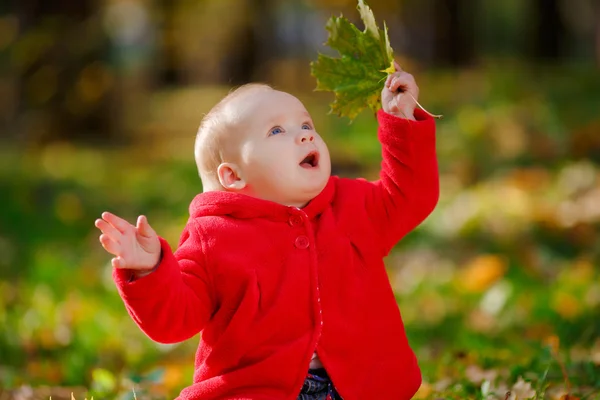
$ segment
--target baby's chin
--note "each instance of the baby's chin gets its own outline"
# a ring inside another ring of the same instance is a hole
[[[297,188],[297,196],[294,196],[301,202],[306,204],[312,200],[320,194],[323,190],[327,184],[328,178],[319,182],[315,182],[314,184],[305,185]]]
[[[322,173],[315,174],[309,177],[305,175],[293,176],[290,178],[280,179],[284,177],[280,176],[276,179],[269,179],[267,184],[264,180],[261,185],[251,185],[252,190],[248,190],[246,194],[267,200],[273,201],[282,205],[298,207],[300,208],[307,204],[321,193],[326,186],[329,180],[329,175],[324,173],[326,171],[321,171]]]

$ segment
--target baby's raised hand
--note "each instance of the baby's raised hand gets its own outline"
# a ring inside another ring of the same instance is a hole
[[[388,113],[403,118],[414,120],[414,110],[416,106],[419,93],[419,89],[412,75],[402,70],[397,63],[394,63],[396,68],[396,72],[388,76],[381,94],[382,104],[383,110]]]
[[[111,262],[113,267],[134,270],[137,276],[143,276],[150,272],[159,262],[161,251],[161,246],[158,236],[148,223],[146,217],[142,216],[138,217],[137,224],[138,225],[134,226],[125,220],[108,212],[104,212],[101,219],[95,220],[95,226],[103,232],[100,238],[100,242],[106,251],[116,256]]]

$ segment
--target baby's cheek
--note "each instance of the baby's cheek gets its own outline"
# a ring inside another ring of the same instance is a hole
[[[274,153],[268,154],[262,153],[261,157],[255,157],[253,164],[252,164],[257,171],[256,172],[264,175],[265,174],[273,175],[276,174],[284,168],[283,160],[286,158],[280,156],[278,153]]]
[[[250,142],[249,142],[242,144],[239,149],[239,153],[241,158],[245,163],[249,163],[253,162],[254,155],[256,152],[255,146]]]
[[[322,146],[320,152],[321,152],[320,157],[321,155],[321,160],[325,161],[326,159],[329,163],[330,161],[330,155],[328,147],[326,143],[324,142],[323,141]]]

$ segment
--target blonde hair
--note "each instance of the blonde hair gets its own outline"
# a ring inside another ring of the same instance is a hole
[[[217,103],[204,117],[201,122],[196,136],[195,147],[195,159],[200,177],[203,185],[203,191],[219,190],[223,189],[219,181],[217,170],[220,164],[224,162],[224,150],[227,145],[227,134],[236,129],[239,124],[239,113],[234,112],[234,100],[255,90],[274,90],[271,86],[260,83],[250,83],[239,87],[231,92]]]

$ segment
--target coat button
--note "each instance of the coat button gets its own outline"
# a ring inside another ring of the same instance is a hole
[[[309,240],[306,236],[302,235],[303,236],[298,236],[295,241],[295,246],[300,249],[305,249],[309,247]]]
[[[296,215],[294,215],[289,218],[288,222],[290,226],[298,226],[302,225],[302,219],[300,216]]]

